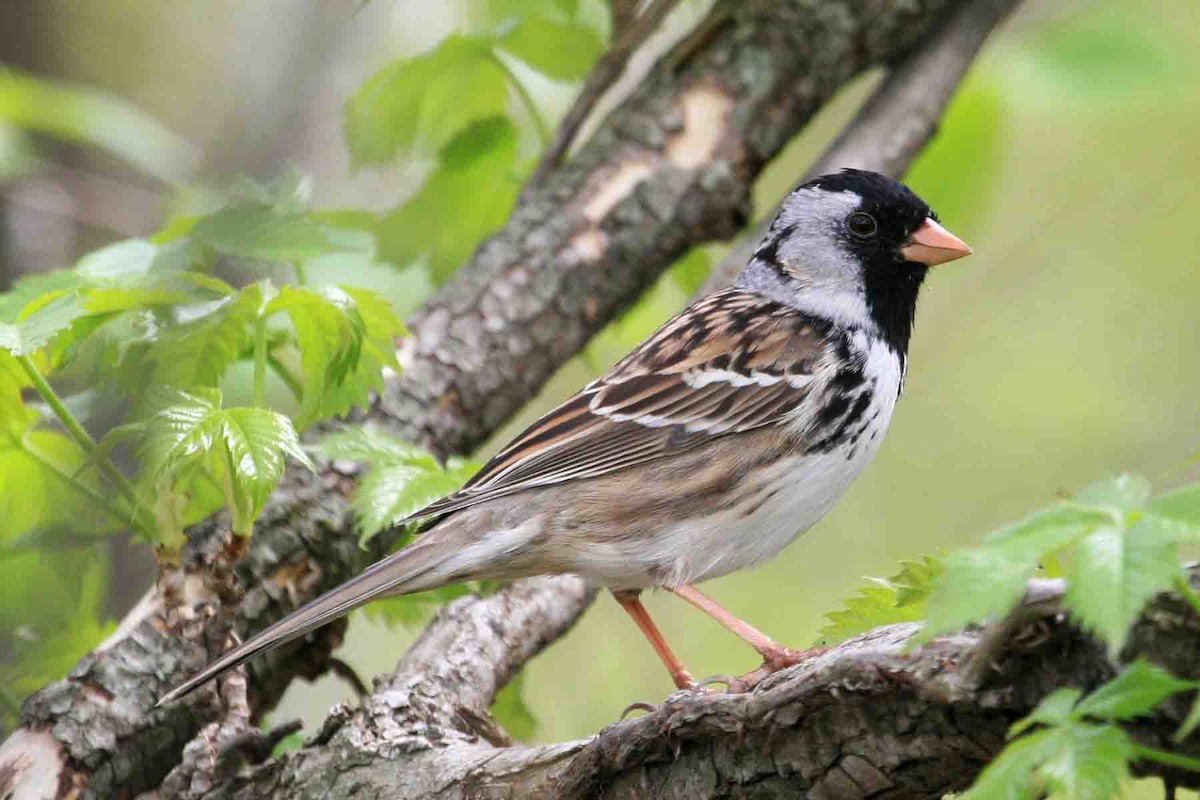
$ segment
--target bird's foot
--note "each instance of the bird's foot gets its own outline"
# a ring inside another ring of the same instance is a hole
[[[638,710],[648,713],[653,713],[659,708],[655,704],[639,701],[628,705],[620,714],[618,721],[622,721],[632,712]]]
[[[830,648],[822,647],[800,650],[779,646],[762,650],[763,664],[760,670],[766,669],[768,674],[793,666],[828,652]]]
[[[750,691],[772,674],[828,652],[829,648],[814,648],[806,650],[799,650],[778,646],[766,650],[761,653],[763,657],[763,664],[758,668],[742,675],[737,678],[730,685],[730,691]],[[736,683],[738,689],[733,688]]]

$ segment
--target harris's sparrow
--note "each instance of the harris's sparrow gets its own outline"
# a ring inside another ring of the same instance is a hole
[[[693,584],[769,560],[824,515],[877,452],[902,388],[917,296],[928,267],[965,256],[972,250],[942,227],[928,205],[900,183],[871,172],[847,170],[803,184],[788,197],[761,245],[733,286],[705,297],[669,321],[603,376],[532,425],[485,465],[463,488],[412,516],[425,522],[425,533],[411,544],[239,645],[162,699],[167,703],[256,654],[307,633],[369,601],[475,579],[508,579],[548,573],[575,573],[609,588],[642,629],[681,689],[695,684],[637,599],[641,589],[668,589],[715,618],[762,654],[765,672],[796,662],[798,655],[738,619],[694,588]]]

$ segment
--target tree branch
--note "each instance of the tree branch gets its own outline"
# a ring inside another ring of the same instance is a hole
[[[692,245],[731,235],[744,221],[752,182],[766,163],[844,81],[872,65],[894,61],[934,30],[950,0],[829,0],[814,11],[810,3],[721,0],[703,37],[668,55],[603,123],[574,159],[526,190],[510,220],[416,316],[402,351],[406,372],[391,381],[370,419],[441,454],[471,451],[508,419],[564,361]],[[179,761],[183,745],[224,712],[213,695],[151,711],[157,696],[210,659],[213,641],[171,635],[158,598],[151,598],[121,625],[121,634],[81,661],[67,679],[44,688],[25,702],[21,728],[0,747],[0,795],[32,774],[46,781],[49,795],[75,787],[97,797],[153,789]],[[251,634],[381,557],[391,540],[378,536],[366,552],[357,547],[347,506],[357,470],[322,461],[316,475],[290,470],[256,527],[250,553],[236,567],[246,594],[232,625],[243,635]],[[311,677],[324,671],[342,630],[333,625],[311,638],[280,649],[252,664],[248,698],[254,715],[271,708],[294,676]],[[200,570],[222,543],[229,524],[220,516],[192,529],[186,560]],[[229,614],[219,603],[181,608],[200,623]],[[532,619],[524,634],[540,642],[558,634]],[[532,583],[521,604],[539,605],[539,588],[574,581]]]
[[[463,599],[449,606],[361,711],[338,715],[339,727],[309,745],[223,785],[213,798],[407,797],[470,798],[513,797],[596,798],[854,798],[873,797],[934,798],[964,788],[1001,749],[1009,726],[1053,690],[1065,686],[1092,688],[1116,674],[1102,647],[1058,615],[1043,618],[1045,594],[1031,586],[1032,608],[1024,615],[1038,630],[1016,629],[1008,647],[996,653],[989,679],[977,691],[965,688],[961,670],[981,645],[980,631],[970,630],[910,650],[918,625],[902,624],[876,629],[769,679],[747,695],[678,692],[647,716],[615,723],[589,739],[541,747],[495,746],[475,715],[488,706],[500,672],[511,672],[545,643],[521,647],[531,615],[548,615],[551,630],[565,630],[563,614],[543,587],[532,591],[528,582],[482,600]],[[1182,677],[1199,678],[1200,619],[1177,593],[1156,597],[1137,624],[1123,658],[1146,657]],[[1130,729],[1140,742],[1177,749],[1169,739],[1188,709],[1183,702]],[[470,687],[467,706],[455,706],[455,685],[479,672],[482,682]],[[579,608],[583,597],[570,584],[553,589]],[[1200,786],[1196,773],[1172,773],[1179,786]],[[1168,774],[1160,765],[1144,764],[1144,774]],[[1200,741],[1193,739],[1184,752],[1200,753]],[[494,669],[477,665],[480,657],[503,666]],[[465,676],[443,665],[469,665]]]

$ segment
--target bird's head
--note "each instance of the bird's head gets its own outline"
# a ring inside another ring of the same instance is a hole
[[[929,267],[966,256],[972,249],[942,227],[929,205],[902,184],[878,173],[848,169],[807,182],[791,193],[739,280],[739,285],[839,323],[879,330],[901,353],[907,346],[919,288]]]

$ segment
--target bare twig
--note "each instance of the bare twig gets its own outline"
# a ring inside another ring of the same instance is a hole
[[[854,118],[816,161],[805,179],[851,167],[870,170],[896,177],[901,176],[936,132],[938,122],[977,54],[991,33],[1021,1],[1017,0],[966,0],[928,40],[890,70],[886,78],[865,103]],[[745,234],[714,269],[702,292],[708,292],[730,284],[750,258],[774,216],[774,212]]]
[[[601,57],[593,68],[572,105],[561,121],[553,139],[544,151],[541,159],[530,180],[530,186],[539,184],[551,170],[557,167],[570,148],[578,132],[599,100],[623,73],[630,58],[655,30],[679,0],[650,0],[642,13],[637,13],[638,2],[613,3],[613,22],[614,40],[612,46]]]

